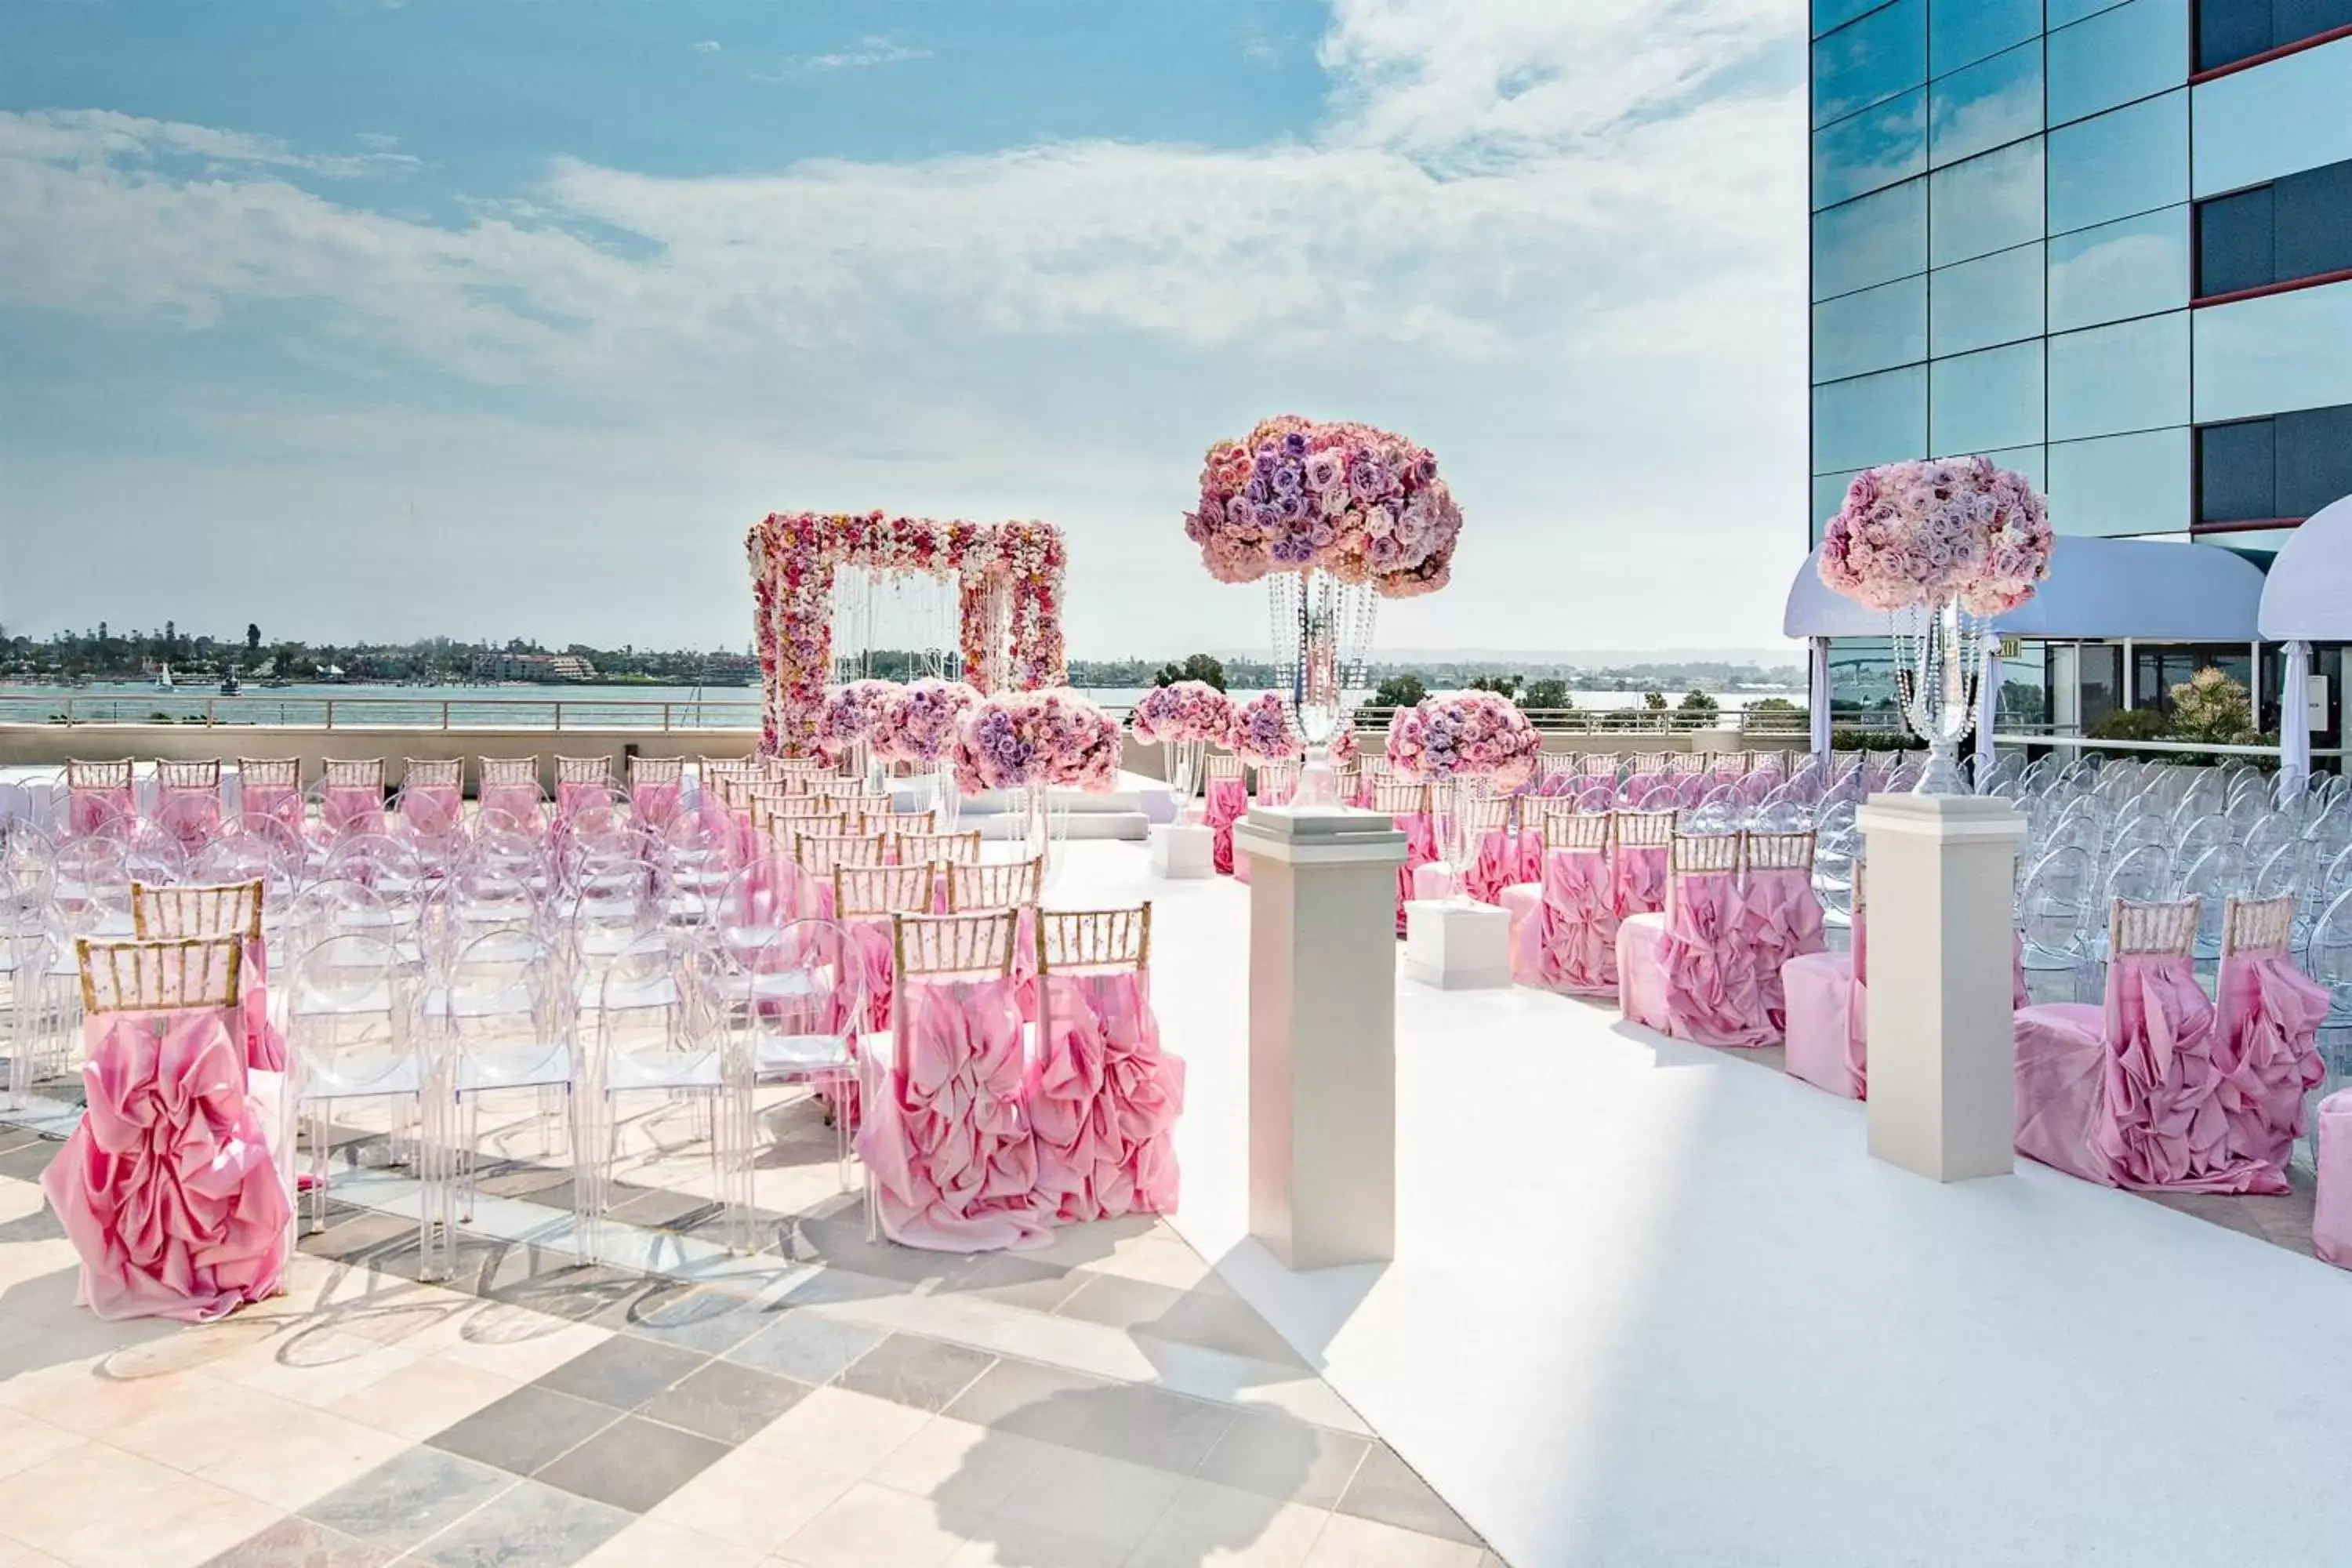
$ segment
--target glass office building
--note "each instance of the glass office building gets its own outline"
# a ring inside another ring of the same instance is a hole
[[[1811,531],[1815,542],[1855,470],[1898,458],[1984,452],[2037,481],[2061,533],[2199,540],[2263,556],[2302,519],[2352,489],[2352,0],[1811,0]],[[2249,648],[2145,650],[2151,668],[2128,668],[2121,647],[2086,644],[2067,654],[2063,678],[2045,657],[2047,718],[2088,725],[2129,692],[2140,707],[2158,705],[2177,663],[2234,663],[2242,679],[2260,676]]]

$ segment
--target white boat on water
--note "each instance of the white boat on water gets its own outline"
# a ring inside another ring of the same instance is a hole
[[[174,683],[168,661],[164,661],[161,668],[156,679],[156,689],[163,690],[174,689]]]

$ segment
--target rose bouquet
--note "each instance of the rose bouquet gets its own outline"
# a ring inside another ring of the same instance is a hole
[[[1276,573],[1322,569],[1346,584],[1371,585],[1381,596],[1401,597],[1433,592],[1445,584],[1462,518],[1431,452],[1406,438],[1366,425],[1285,416],[1263,421],[1242,441],[1220,441],[1206,453],[1198,504],[1185,518],[1186,535],[1201,548],[1207,570],[1221,582],[1249,583]]]
[[[1996,616],[2025,603],[2048,574],[2054,541],[2044,501],[2028,479],[1981,457],[1900,462],[1864,471],[1853,480],[1841,510],[1827,524],[1818,570],[1826,585],[1871,607],[1893,612],[1957,601],[1965,611],[1980,616]]]
[[[858,742],[871,742],[878,716],[899,690],[896,683],[877,679],[859,679],[834,689],[827,695],[819,714],[815,739],[819,747],[827,756],[838,756]]]
[[[1233,723],[1235,706],[1224,693],[1200,680],[1183,680],[1153,689],[1138,703],[1131,714],[1131,728],[1137,739],[1147,743],[1219,742],[1226,739]]]
[[[951,755],[958,785],[967,795],[991,790],[1034,790],[1056,784],[1103,794],[1115,787],[1121,746],[1118,726],[1102,709],[1067,690],[995,693],[981,699],[961,715]]]
[[[965,682],[925,677],[894,689],[874,715],[868,735],[875,754],[884,760],[926,765],[936,763],[953,742],[961,714],[982,700],[978,691]]]
[[[1237,708],[1228,742],[1234,752],[1252,763],[1288,762],[1302,756],[1304,748],[1279,695],[1269,691],[1249,700]]]
[[[1387,755],[1401,775],[1413,782],[1429,783],[1476,778],[1489,780],[1496,789],[1507,793],[1517,789],[1532,775],[1541,751],[1541,738],[1517,706],[1495,692],[1469,690],[1433,695],[1395,715],[1387,741]]]
[[[1335,767],[1343,768],[1352,764],[1359,755],[1360,744],[1352,716],[1341,722],[1328,744],[1329,758]]]

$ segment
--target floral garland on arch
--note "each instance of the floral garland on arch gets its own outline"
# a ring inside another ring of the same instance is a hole
[[[1049,786],[1075,788],[1091,794],[1108,794],[1115,788],[1123,746],[1118,724],[1098,706],[1069,690],[1046,690],[988,694],[962,714],[950,754],[959,789],[966,795]]]
[[[958,576],[961,648],[967,678],[1027,690],[1057,685],[1066,679],[1066,649],[1061,628],[1066,551],[1060,531],[1038,521],[989,524],[890,517],[877,511],[864,514],[772,513],[749,530],[746,545],[755,599],[755,646],[765,686],[762,751],[804,751],[813,744],[831,666],[832,598],[835,571],[842,566]],[[1005,668],[997,671],[998,648],[1008,642]]]
[[[927,765],[935,764],[952,744],[961,715],[982,700],[981,694],[966,682],[923,677],[903,686],[895,686],[874,717],[868,737],[874,755],[885,761]]]
[[[1394,715],[1386,742],[1387,757],[1402,776],[1413,783],[1444,782],[1467,777],[1486,777],[1503,794],[1515,791],[1531,778],[1542,749],[1541,737],[1517,706],[1498,694],[1479,689],[1433,695]]]
[[[1148,744],[1160,742],[1223,742],[1232,731],[1235,707],[1226,694],[1201,680],[1182,680],[1154,688],[1139,700],[1130,714],[1131,730],[1138,741]]]
[[[1293,415],[1263,420],[1241,441],[1219,441],[1206,452],[1197,507],[1185,516],[1186,535],[1200,547],[1209,574],[1223,583],[1248,583],[1282,571],[1326,570],[1345,584],[1370,584],[1381,597],[1406,597],[1444,587],[1463,518],[1432,452],[1403,437],[1360,423],[1318,421]]]
[[[1234,714],[1229,744],[1234,752],[1254,763],[1296,761],[1306,753],[1303,741],[1291,722],[1286,707],[1278,692],[1265,692],[1241,704]]]

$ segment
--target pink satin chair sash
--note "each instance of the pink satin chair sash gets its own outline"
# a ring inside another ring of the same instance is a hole
[[[1739,908],[1735,879],[1722,872],[1681,877],[1675,889],[1665,933],[1657,952],[1664,974],[1664,1000],[1670,1032],[1676,1037],[1711,1045],[1749,1047],[1767,1045],[1778,1038],[1766,1016],[1749,951],[1735,929]]]
[[[153,1316],[205,1322],[277,1292],[291,1212],[283,1184],[269,1152],[265,1112],[247,1092],[240,1020],[230,1008],[97,1016],[85,1023],[88,1113],[41,1179],[45,1193],[80,1259],[79,1300],[102,1320]]]
[[[2186,956],[2123,954],[2110,965],[2104,1009],[2103,1115],[2094,1132],[2094,1142],[2122,1185],[2243,1193],[2275,1190],[2257,1162],[2230,1146],[2230,1124],[2221,1098],[2225,1078],[2214,1012],[2195,978],[2192,961]]]
[[[681,805],[682,790],[679,782],[637,784],[629,791],[633,814],[640,824],[656,828],[666,827],[676,819]]]
[[[68,790],[68,821],[72,831],[78,834],[90,833],[110,816],[131,817],[135,815],[135,798],[131,788],[77,784]]]
[[[1434,819],[1430,813],[1416,813],[1391,818],[1397,827],[1406,835],[1406,859],[1398,870],[1398,889],[1396,910],[1396,932],[1400,937],[1406,933],[1406,903],[1418,897],[1415,879],[1422,868],[1439,862]]]
[[[348,831],[381,832],[384,826],[384,803],[380,790],[362,785],[331,785],[323,792],[321,812],[323,824],[331,832],[339,835]]]
[[[558,782],[555,799],[555,813],[558,822],[567,822],[581,810],[604,805],[610,798],[606,788],[601,784],[581,782]]]
[[[1790,958],[1825,950],[1822,912],[1807,870],[1789,868],[1752,871],[1739,892],[1736,930],[1738,940],[1748,947],[1757,984],[1773,1035],[1778,1038],[1786,1029],[1786,1006],[1780,969]]]
[[[1240,778],[1213,778],[1206,784],[1202,822],[1213,829],[1213,862],[1216,873],[1231,875],[1234,870],[1234,827],[1246,814],[1249,804],[1245,785]]]
[[[2326,1067],[2315,1037],[2331,1006],[2328,989],[2301,973],[2284,952],[2236,954],[2223,960],[2219,973],[2217,1016],[2223,1079],[2219,1094],[2233,1152],[2248,1156],[2278,1179],[2277,1192],[2286,1191],[2285,1172],[2296,1139],[2304,1132],[2305,1097],[2326,1079]]]
[[[870,1081],[856,1151],[874,1180],[882,1229],[893,1239],[910,1246],[958,1251],[1039,1244],[1048,1237],[1038,1212],[1036,1151],[1021,1106],[1024,1068],[1022,1026],[1011,982],[952,983],[924,980],[900,987],[893,1034],[896,1060],[879,1085]]]
[[[1035,1140],[1039,1209],[1055,1221],[1075,1223],[1139,1213],[1173,1213],[1181,1184],[1171,1131],[1183,1104],[1184,1063],[1162,1047],[1144,974],[1046,975],[1051,991],[1045,1008],[1051,1028],[1027,1074],[1025,1103]]]
[[[303,818],[303,799],[299,788],[289,784],[246,784],[240,787],[240,809],[242,813],[278,821],[299,829]]]
[[[1664,909],[1670,851],[1666,846],[1636,846],[1618,848],[1613,855],[1615,912],[1621,920],[1634,914],[1658,911]]]
[[[186,848],[196,848],[210,841],[219,826],[222,815],[218,790],[199,786],[159,786],[157,822]]]
[[[1612,873],[1606,855],[1591,851],[1552,849],[1543,857],[1541,903],[1519,929],[1517,973],[1532,984],[1564,994],[1614,996],[1618,989],[1615,954],[1619,921],[1613,907]]]
[[[455,784],[420,784],[403,788],[399,805],[404,820],[423,834],[440,837],[456,832],[462,819],[462,793]]]
[[[515,817],[528,828],[539,820],[542,800],[538,785],[528,783],[484,784],[478,792],[479,805],[484,811],[495,810],[504,812]]]
[[[246,1063],[252,1069],[281,1074],[286,1070],[287,1059],[284,1035],[270,1019],[268,1000],[267,940],[260,937],[248,937],[242,944],[240,1005]]]

